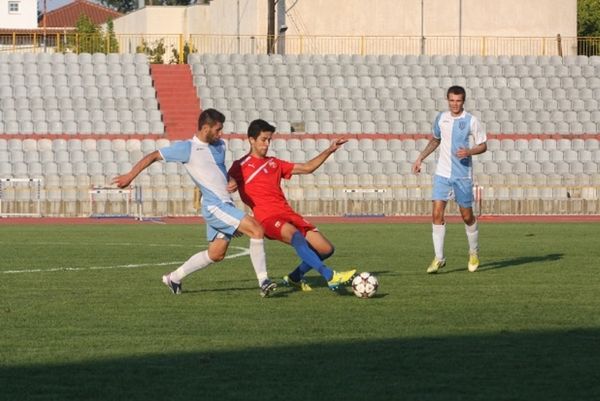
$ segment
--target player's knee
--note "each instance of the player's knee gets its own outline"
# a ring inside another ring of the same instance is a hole
[[[251,238],[260,239],[264,238],[264,230],[260,224],[255,221],[251,224],[250,231],[250,236]]]
[[[331,246],[327,249],[323,251],[325,252],[319,253],[321,260],[325,260],[332,256],[333,255],[335,251],[335,247],[333,246]]]
[[[472,226],[476,221],[476,220],[475,216],[471,214],[470,216],[464,216],[463,219],[464,223],[469,226]]]
[[[433,216],[433,224],[438,225],[443,225],[444,223],[444,215],[441,213],[434,213]]]
[[[222,261],[225,257],[225,252],[219,251],[209,251],[208,255],[211,260],[216,263]]]

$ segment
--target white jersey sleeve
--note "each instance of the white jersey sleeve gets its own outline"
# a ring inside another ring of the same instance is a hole
[[[486,133],[482,125],[478,119],[474,116],[472,116],[471,119],[471,134],[476,145],[478,145],[486,142],[487,138]]]

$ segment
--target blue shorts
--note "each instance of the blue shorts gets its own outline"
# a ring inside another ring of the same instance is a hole
[[[202,208],[202,214],[206,222],[207,234],[207,239],[210,243],[216,238],[223,238],[229,241],[239,226],[241,221],[246,215],[243,211],[235,207],[235,205],[231,203],[219,203],[221,204],[203,205]]]
[[[471,178],[448,178],[436,175],[435,174],[433,182],[432,200],[447,201],[451,199],[455,199],[459,206],[465,208],[471,208],[473,201],[473,182]]]

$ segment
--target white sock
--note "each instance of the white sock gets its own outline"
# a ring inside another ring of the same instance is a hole
[[[434,248],[435,256],[439,261],[444,260],[444,240],[445,236],[446,228],[445,224],[439,225],[432,224],[432,235]]]
[[[469,226],[465,224],[465,228],[468,241],[469,245],[469,248],[470,252],[478,252],[479,249],[478,244],[478,225],[477,220],[475,223],[470,226]]]
[[[264,247],[264,239],[254,239],[250,238],[250,257],[260,286],[262,282],[268,278],[266,263],[266,257]]]
[[[208,257],[208,251],[206,250],[195,254],[192,256],[181,266],[177,269],[171,273],[171,280],[176,283],[180,283],[182,279],[188,275],[209,265],[214,262]]]

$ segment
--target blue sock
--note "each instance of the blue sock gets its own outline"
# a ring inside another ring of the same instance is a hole
[[[292,237],[291,244],[295,249],[297,254],[301,259],[303,263],[292,273],[294,273],[298,270],[306,272],[311,268],[313,268],[328,281],[332,279],[333,275],[333,271],[324,264],[318,254],[313,250],[311,248],[305,238],[300,232],[296,231]]]
[[[306,273],[312,269],[309,265],[304,262],[302,262],[299,266],[295,267],[297,268],[289,274],[289,278],[294,281],[297,282],[301,280]]]

